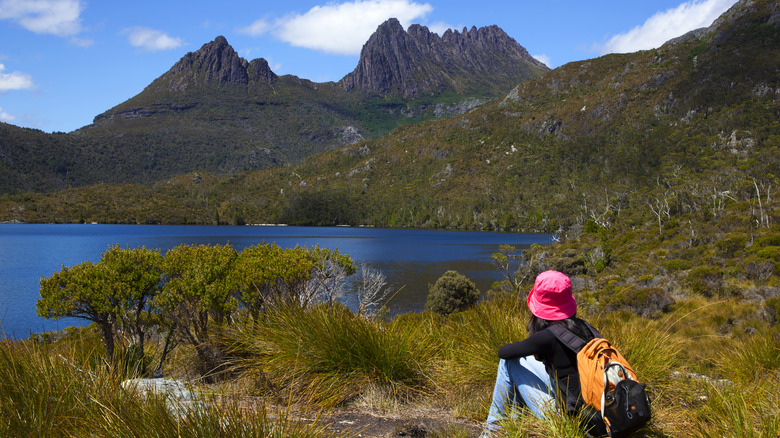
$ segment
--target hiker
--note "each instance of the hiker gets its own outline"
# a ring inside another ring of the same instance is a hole
[[[576,317],[577,304],[573,296],[569,277],[558,271],[545,271],[538,275],[527,299],[527,304],[532,316],[527,327],[529,336],[524,340],[503,346],[497,351],[500,358],[491,406],[482,436],[488,436],[500,427],[498,423],[501,418],[512,415],[514,408],[527,407],[535,416],[542,418],[556,407],[556,394],[561,394],[560,400],[566,400],[566,411],[570,413],[582,412],[590,418],[589,427],[594,436],[605,434],[604,423],[599,412],[586,405],[581,395],[576,353],[564,345],[548,328],[559,323],[586,341],[594,338],[593,331],[586,322]]]

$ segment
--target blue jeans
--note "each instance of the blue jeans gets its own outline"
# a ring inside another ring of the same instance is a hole
[[[517,408],[527,407],[536,417],[544,418],[546,410],[555,407],[555,400],[551,382],[543,363],[532,356],[499,361],[492,401],[485,427],[490,430],[495,430],[499,427],[498,420],[508,417],[514,417]]]

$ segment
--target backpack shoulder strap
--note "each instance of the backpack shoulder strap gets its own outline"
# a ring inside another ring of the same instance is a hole
[[[559,324],[553,324],[548,328],[555,336],[561,342],[576,353],[577,353],[586,345],[586,341],[585,341],[580,337],[563,326]]]
[[[603,336],[590,324],[586,321],[583,320],[583,321],[590,331],[594,338],[603,338]]]
[[[555,335],[555,337],[565,345],[576,353],[577,353],[588,343],[586,341],[560,324],[554,324],[549,327],[551,332]],[[594,338],[603,338],[603,336],[591,325],[585,321],[583,321],[590,331]]]

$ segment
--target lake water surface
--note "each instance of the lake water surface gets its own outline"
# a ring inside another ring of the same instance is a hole
[[[379,270],[387,277],[388,285],[393,291],[400,290],[388,304],[393,314],[421,310],[424,306],[429,286],[447,270],[453,269],[473,280],[484,293],[492,282],[503,277],[490,258],[500,244],[510,244],[523,249],[534,243],[549,244],[552,236],[541,234],[497,233],[336,227],[206,226],[0,224],[0,322],[6,337],[23,338],[38,332],[60,329],[72,325],[85,325],[82,320],[73,319],[47,320],[36,315],[35,304],[39,296],[39,280],[66,266],[71,266],[87,260],[97,262],[104,251],[112,244],[133,248],[142,246],[159,249],[163,252],[181,244],[231,244],[238,250],[265,242],[288,248],[298,245],[312,247],[318,244],[351,256],[356,265],[365,264]],[[348,305],[352,304],[348,295],[344,300]]]

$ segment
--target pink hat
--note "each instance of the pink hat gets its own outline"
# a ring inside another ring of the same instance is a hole
[[[541,273],[536,278],[535,283],[533,288],[530,292],[527,299],[528,306],[532,314],[540,318],[553,321],[566,319],[575,315],[577,308],[576,302],[572,294],[570,278],[561,272],[549,270]]]

